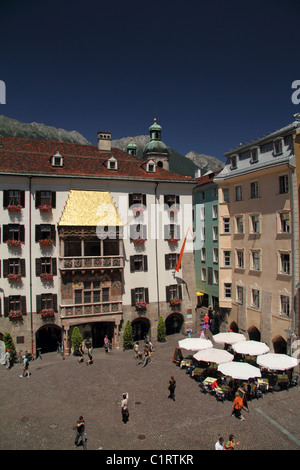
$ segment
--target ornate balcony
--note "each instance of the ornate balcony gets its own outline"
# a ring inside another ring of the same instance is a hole
[[[112,256],[100,256],[92,257],[94,256],[74,257],[63,257],[59,258],[59,267],[62,272],[67,271],[72,271],[79,270],[83,271],[87,270],[106,269],[124,269],[124,263],[123,256],[117,255]]]
[[[61,310],[61,317],[80,316],[102,315],[113,314],[123,314],[122,307],[122,301],[111,301],[107,302],[88,304],[82,304],[62,305],[60,306]]]

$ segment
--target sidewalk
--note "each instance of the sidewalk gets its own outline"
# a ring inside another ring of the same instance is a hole
[[[231,401],[217,402],[214,397],[202,394],[197,383],[172,363],[173,350],[183,335],[177,334],[168,337],[166,342],[156,344],[157,350],[152,356],[153,362],[143,368],[135,361],[133,350],[114,350],[106,354],[102,348],[93,350],[94,364],[89,366],[84,363],[79,364],[76,357],[72,356],[64,360],[54,352],[46,354],[40,359],[30,362],[31,377],[21,379],[22,364],[17,364],[8,372],[4,366],[0,369],[0,391],[2,399],[2,428],[6,430],[0,442],[0,449],[75,450],[74,443],[76,422],[79,416],[83,415],[86,423],[87,449],[95,450],[102,446],[104,450],[139,450],[143,449],[168,450],[212,450],[220,434],[226,440],[232,432],[240,442],[239,450],[300,450],[299,408],[300,388],[274,393],[249,403],[250,414],[244,412],[245,421],[241,422],[231,416]],[[128,392],[130,416],[128,424],[123,424],[121,416],[121,400],[123,392]],[[175,401],[168,399],[168,382],[172,374],[177,382]]]

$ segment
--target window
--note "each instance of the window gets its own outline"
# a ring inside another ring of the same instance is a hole
[[[280,295],[280,314],[287,316],[290,316],[290,297],[286,295]]]
[[[132,193],[134,194],[129,194],[129,208],[130,208],[135,205],[141,206],[145,206],[146,208],[146,194],[136,193]]]
[[[290,213],[288,212],[281,212],[283,213],[279,213],[279,232],[282,233],[290,233]]]
[[[7,225],[3,225],[3,242],[7,242],[9,240],[16,241],[24,243],[25,239],[25,227],[24,225],[16,224],[11,224]]]
[[[147,272],[147,255],[133,255],[135,256],[130,256],[130,272],[142,271]]]
[[[274,156],[279,155],[283,153],[283,139],[281,138],[277,138],[273,143]]]
[[[200,220],[205,220],[205,206],[201,206],[200,209]]]
[[[242,201],[242,186],[236,186],[235,190],[236,200],[237,201]]]
[[[44,206],[44,205],[53,207],[54,209],[56,206],[56,192],[55,192],[48,190],[45,190],[41,191],[36,191],[35,200],[35,208],[40,208],[40,206]]]
[[[200,202],[204,202],[205,200],[205,193],[204,191],[200,191],[199,194],[199,196]]]
[[[100,283],[99,281],[87,281],[80,284],[82,285],[74,290],[74,304],[79,305],[77,304],[82,304],[99,303],[100,301],[101,290]],[[105,288],[102,288],[102,292],[103,290]],[[109,287],[108,289],[107,287],[108,291],[109,293]]]
[[[43,225],[36,225],[36,229],[35,238],[36,242],[39,242],[41,240],[47,240],[51,239],[54,243],[56,238],[55,225],[45,224],[41,224]]]
[[[255,214],[250,216],[250,232],[253,233],[260,233],[260,216],[257,214]]]
[[[165,269],[168,270],[174,270],[176,267],[179,255],[175,253],[170,253],[172,254],[165,254]]]
[[[169,195],[164,195],[164,204],[165,204],[169,207],[175,206],[177,207],[179,205],[180,201],[180,197],[172,194],[172,195],[167,194]]]
[[[4,316],[8,316],[10,311],[21,311],[22,315],[26,315],[27,311],[26,310],[26,296],[15,295],[13,296],[9,296],[4,298]]]
[[[213,226],[213,241],[217,241],[218,239],[218,226]]]
[[[63,165],[63,158],[59,152],[55,152],[57,153],[53,155],[52,160],[52,166],[57,167],[62,167]]]
[[[229,189],[227,188],[223,188],[222,192],[223,196],[223,202],[225,203],[229,203]]]
[[[148,288],[141,287],[137,287],[139,288],[131,289],[131,305],[134,306],[139,302],[146,302],[147,304],[149,303],[148,292]]]
[[[251,303],[252,307],[259,309],[260,307],[260,293],[258,289],[253,288],[251,291]]]
[[[102,302],[109,302],[109,289],[108,287],[104,287],[103,289],[102,287]]]
[[[213,219],[217,219],[218,217],[218,205],[213,205],[212,208],[212,217]]]
[[[243,287],[241,286],[237,286],[237,301],[239,304],[243,304],[243,295],[244,297],[243,291]]]
[[[234,155],[232,156],[231,157],[231,170],[233,170],[237,168],[237,163],[238,155]]]
[[[224,292],[225,298],[231,298],[231,296],[232,284],[230,283],[225,283],[224,286]]]
[[[231,251],[224,251],[224,266],[226,267],[230,267],[231,265]]]
[[[25,206],[25,191],[19,190],[4,190],[3,193],[3,207],[6,208],[9,206],[14,206],[21,205],[23,209]]]
[[[202,247],[201,250],[201,260],[202,262],[206,262],[206,248]]]
[[[213,282],[216,286],[217,285],[219,284],[219,274],[218,270],[213,270]]]
[[[25,259],[15,258],[11,258],[9,259],[4,259],[3,262],[3,275],[4,277],[8,277],[10,275],[18,275],[22,277],[26,277],[25,264]]]
[[[251,149],[250,152],[251,157],[250,162],[252,163],[256,163],[258,162],[259,152],[259,147],[255,147]]]
[[[259,271],[261,270],[260,265],[260,251],[252,251],[251,254],[251,269],[255,271]]]
[[[201,280],[202,282],[206,282],[207,272],[206,268],[201,268]]]
[[[250,197],[251,199],[258,198],[259,196],[258,190],[259,190],[258,184],[257,180],[256,182],[251,182],[250,185]]]
[[[146,225],[138,224],[131,224],[130,227],[130,239],[135,240],[140,238],[145,239],[147,239],[147,227]]]
[[[290,275],[290,254],[288,253],[280,253],[280,274],[286,275]]]
[[[48,310],[53,309],[54,313],[58,311],[57,304],[57,294],[45,293],[44,294],[38,295],[36,297],[36,307],[37,313],[41,312],[41,310]]]
[[[201,241],[205,241],[206,239],[206,234],[205,227],[201,226],[203,227],[200,227],[200,237]]]
[[[57,262],[56,258],[46,257],[42,257],[44,258],[37,258],[36,261],[36,276],[40,276],[43,274],[48,274],[57,275]]]
[[[237,268],[242,269],[244,269],[244,250],[237,250]]]
[[[279,177],[279,193],[281,194],[285,194],[289,192],[289,182],[288,175],[284,175]]]
[[[166,301],[169,302],[170,302],[171,299],[182,299],[182,286],[177,284],[173,284],[175,285],[166,286]]]
[[[218,248],[213,248],[213,263],[218,263],[219,259],[219,253]]]
[[[108,159],[107,164],[107,168],[110,170],[116,170],[118,169],[118,165],[117,160],[113,157],[112,157]]]
[[[230,218],[223,218],[223,233],[227,234],[230,233]]]
[[[238,234],[243,234],[244,232],[243,216],[237,216],[236,219],[236,230]]]
[[[170,240],[171,238],[180,239],[180,225],[173,224],[169,224],[164,226],[164,239],[166,240]]]

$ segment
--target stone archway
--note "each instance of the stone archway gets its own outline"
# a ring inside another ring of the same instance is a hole
[[[257,341],[260,342],[261,340],[261,335],[259,330],[254,326],[253,326],[248,329],[249,340]]]
[[[172,312],[172,313],[168,315],[165,321],[166,331],[166,335],[170,335],[172,334],[179,333],[180,332],[184,322],[184,319],[182,314],[178,312]]]
[[[58,325],[52,324],[46,324],[41,327],[37,330],[35,334],[36,340],[36,352],[39,347],[42,353],[52,352],[57,350],[58,343],[61,343],[62,337],[62,329]]]
[[[230,331],[238,333],[239,331],[239,329],[237,323],[234,321],[230,323],[229,330]]]
[[[135,341],[139,341],[145,339],[151,332],[149,319],[145,317],[139,317],[132,321],[133,336],[133,340]]]
[[[273,339],[272,343],[273,342],[274,353],[285,354],[287,354],[287,343],[282,336],[277,336]]]

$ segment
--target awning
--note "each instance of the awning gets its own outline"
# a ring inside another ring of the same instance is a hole
[[[112,198],[109,192],[99,191],[90,191],[70,190],[70,192],[58,225],[63,226],[123,226],[123,222],[121,220]]]

